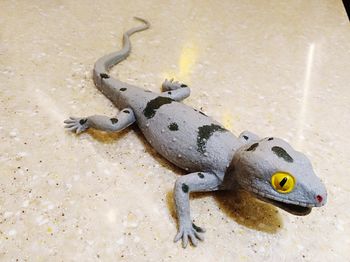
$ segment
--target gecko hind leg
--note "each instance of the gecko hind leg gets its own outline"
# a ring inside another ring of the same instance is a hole
[[[105,116],[99,115],[95,115],[81,118],[71,117],[64,121],[65,127],[69,130],[78,134],[85,131],[89,128],[91,128],[103,131],[111,132],[120,131],[133,124],[136,120],[133,110],[130,108],[125,108],[119,112],[117,116],[112,118]]]
[[[173,78],[169,80],[167,79],[166,78],[162,84],[162,91],[169,91],[178,89],[188,87],[186,84],[181,83],[177,81],[173,81],[175,80]]]
[[[170,98],[176,101],[181,101],[186,98],[190,96],[190,89],[187,85],[180,83],[177,81],[174,82],[173,79],[169,80],[165,79],[165,80],[162,85],[162,95]]]
[[[257,135],[251,132],[247,131],[243,131],[239,136],[238,139],[244,143],[244,144],[256,142],[260,140],[261,138]]]

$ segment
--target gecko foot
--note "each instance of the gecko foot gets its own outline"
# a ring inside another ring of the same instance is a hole
[[[74,132],[77,134],[83,132],[89,128],[87,118],[81,118],[71,117],[63,122],[66,124],[65,127],[66,128],[70,131]]]
[[[165,79],[162,85],[162,89],[163,91],[167,91],[176,90],[182,88],[187,87],[187,85],[180,83],[177,81],[172,81],[175,79],[171,79],[169,80]]]
[[[187,226],[182,226],[181,224],[178,232],[174,239],[174,242],[176,242],[182,239],[182,247],[185,248],[187,247],[189,240],[189,238],[193,246],[197,246],[198,244],[198,240],[199,240],[203,241],[204,239],[203,233],[206,231],[203,228],[196,226],[193,222],[192,225],[190,224]]]

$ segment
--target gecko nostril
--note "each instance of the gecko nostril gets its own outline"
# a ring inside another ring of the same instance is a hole
[[[317,195],[316,198],[319,203],[321,203],[323,201],[323,197],[321,195]]]

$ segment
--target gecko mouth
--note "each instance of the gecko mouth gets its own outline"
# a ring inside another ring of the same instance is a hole
[[[308,206],[305,206],[300,203],[301,204],[289,203],[284,202],[274,199],[270,198],[267,196],[262,196],[258,194],[256,194],[257,198],[262,201],[269,203],[282,209],[292,214],[299,216],[303,216],[307,215],[312,211],[312,207]]]
[[[312,210],[312,208],[310,207],[301,206],[301,205],[287,203],[271,199],[265,198],[266,199],[262,199],[262,200],[280,208],[292,214],[300,216],[304,216],[309,214]]]

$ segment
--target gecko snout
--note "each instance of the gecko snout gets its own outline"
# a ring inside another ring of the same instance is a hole
[[[317,206],[321,206],[325,205],[325,204],[327,200],[327,196],[322,194],[317,194],[315,197],[316,203],[317,201]]]

